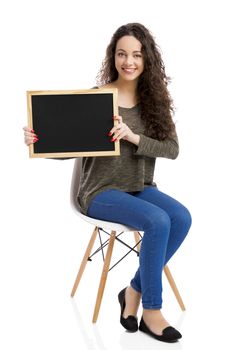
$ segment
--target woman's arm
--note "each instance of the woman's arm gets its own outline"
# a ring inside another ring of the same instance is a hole
[[[123,121],[121,116],[115,116],[114,119],[118,120],[118,124],[113,127],[110,131],[109,136],[113,136],[112,137],[111,141],[114,141],[122,139],[132,143],[138,147],[134,155],[152,157],[150,158],[162,157],[170,159],[176,159],[179,153],[179,144],[177,135],[175,130],[173,136],[173,137],[163,141],[159,141],[150,137],[146,136],[143,134],[135,134]]]
[[[175,133],[173,138],[170,138],[163,141],[159,141],[157,140],[144,135],[145,134],[140,134],[140,139],[137,150],[134,155],[153,157],[151,158],[161,157],[171,159],[176,159],[179,153],[179,146],[178,139],[176,133]]]

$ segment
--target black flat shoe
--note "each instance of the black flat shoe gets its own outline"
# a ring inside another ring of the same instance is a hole
[[[125,288],[118,294],[118,298],[120,305],[121,309],[120,320],[121,325],[127,330],[131,332],[135,332],[138,331],[138,322],[137,317],[131,315],[126,318],[123,317],[123,313],[126,305],[125,302],[125,296],[126,288]]]
[[[148,328],[143,319],[142,317],[140,322],[139,329],[139,330],[151,336],[156,339],[164,342],[168,342],[170,343],[175,342],[182,337],[182,336],[179,331],[178,331],[174,328],[170,326],[166,327],[163,331],[163,333],[162,335],[158,335],[154,333]]]

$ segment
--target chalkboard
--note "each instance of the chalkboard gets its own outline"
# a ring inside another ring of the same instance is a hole
[[[87,89],[85,90],[27,91],[28,121],[28,126],[34,130],[39,139],[37,142],[29,146],[29,156],[33,158],[60,158],[98,156],[109,156],[120,155],[119,141],[111,142],[111,138],[107,135],[117,121],[112,120],[114,115],[118,115],[117,96],[117,89]]]

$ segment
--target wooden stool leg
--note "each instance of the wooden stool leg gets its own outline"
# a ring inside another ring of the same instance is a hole
[[[138,243],[141,241],[141,237],[138,231],[134,231],[135,243],[136,241],[137,247],[137,251],[140,252],[141,243]]]
[[[182,299],[179,292],[174,280],[170,271],[167,265],[164,267],[164,271],[170,285],[180,306],[183,312],[184,310],[185,312],[185,307]],[[141,237],[138,231],[134,231],[135,242],[137,243],[140,242],[141,239]],[[137,246],[137,249],[139,253],[140,249],[141,244],[139,243]]]
[[[98,227],[95,227],[95,228],[92,235],[87,247],[86,251],[83,258],[77,275],[73,288],[71,293],[71,297],[73,297],[76,291],[87,263],[89,257],[93,246],[98,232]]]
[[[108,247],[104,263],[101,276],[98,290],[95,307],[93,315],[92,323],[96,323],[98,316],[102,299],[108,274],[110,265],[113,248],[115,239],[116,233],[115,231],[112,231],[109,240]]]
[[[164,267],[164,271],[170,285],[180,306],[182,311],[185,311],[185,307],[182,299],[179,292],[174,280],[169,269],[167,265]]]

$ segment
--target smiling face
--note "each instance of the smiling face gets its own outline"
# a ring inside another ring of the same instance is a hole
[[[143,55],[141,50],[142,46],[139,40],[138,40],[133,36],[129,36],[127,35],[120,38],[117,43],[115,53],[115,66],[118,73],[118,80],[131,81],[137,80],[143,71],[144,67]]]

